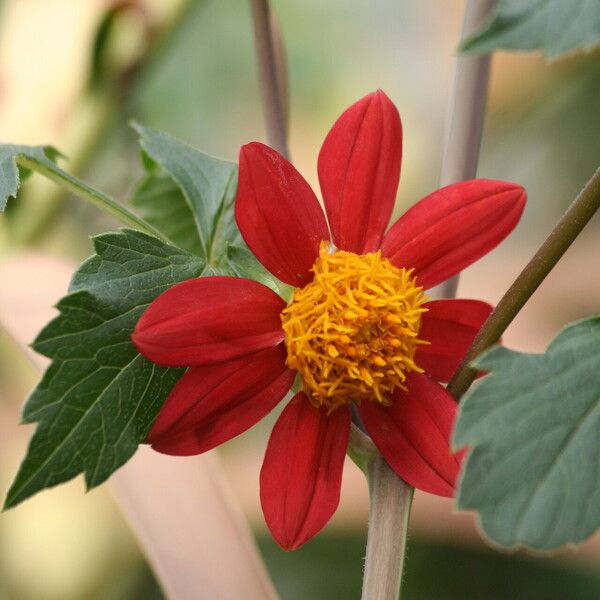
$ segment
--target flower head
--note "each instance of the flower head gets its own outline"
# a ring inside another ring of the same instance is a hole
[[[147,358],[162,365],[190,367],[168,397],[147,439],[157,451],[181,455],[202,453],[248,429],[275,407],[289,391],[298,373],[303,387],[284,408],[272,431],[261,472],[261,501],[268,526],[282,548],[298,547],[324,527],[338,505],[343,464],[354,406],[373,441],[393,469],[409,484],[435,494],[452,496],[462,455],[450,452],[449,441],[457,406],[441,384],[451,377],[492,307],[477,300],[428,300],[424,291],[451,277],[489,251],[510,233],[521,216],[526,197],[522,186],[493,180],[472,180],[442,188],[416,203],[386,233],[399,181],[402,136],[398,111],[380,90],[352,105],[338,120],[323,143],[317,167],[327,218],[309,185],[289,162],[264,144],[252,143],[242,147],[235,215],[242,236],[259,261],[280,280],[296,288],[289,305],[272,290],[253,280],[220,276],[200,278],[178,284],[158,297],[141,317],[132,339]]]
[[[320,254],[313,267],[314,281],[295,291],[292,301],[282,313],[282,323],[288,356],[286,364],[301,374],[306,394],[315,406],[325,406],[329,412],[343,404],[376,401],[389,406],[395,389],[407,389],[403,384],[409,372],[423,372],[413,361],[418,345],[426,342],[418,338],[422,313],[428,310],[422,306],[426,298],[408,269],[395,267],[388,259],[381,257],[381,251],[360,255],[345,251],[330,252],[328,243],[322,242]]]

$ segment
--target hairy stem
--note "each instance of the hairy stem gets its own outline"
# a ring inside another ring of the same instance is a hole
[[[471,347],[447,388],[453,397],[459,401],[475,379],[477,371],[470,367],[470,363],[483,351],[498,341],[502,334],[557,263],[589,221],[600,207],[600,167],[585,186],[557,224],[548,237],[501,299],[477,335]]]
[[[22,166],[43,175],[47,178],[53,181],[75,195],[87,201],[115,217],[125,224],[139,230],[161,239],[165,238],[151,225],[122,206],[109,196],[92,188],[82,181],[72,176],[68,178],[59,175],[42,163],[21,155],[17,157],[17,163]]]
[[[396,475],[381,456],[377,455],[368,462],[367,471],[370,499],[368,536],[362,594],[362,600],[391,600],[399,597],[407,537],[409,517],[414,489]]]
[[[476,56],[457,56],[452,96],[450,100],[447,132],[440,177],[440,187],[474,178],[476,174],[486,105],[491,59],[491,55],[485,54]],[[461,36],[462,41],[472,35],[487,19],[496,4],[496,0],[469,0],[466,8]],[[455,296],[458,284],[459,274],[438,286],[434,293],[438,297],[451,298]]]
[[[264,117],[269,145],[285,157],[289,158],[286,121],[287,107],[287,83],[282,39],[273,14],[270,8],[268,0],[250,0],[255,36],[255,44],[259,70]]]

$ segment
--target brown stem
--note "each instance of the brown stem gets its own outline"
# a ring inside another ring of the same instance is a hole
[[[287,143],[286,110],[286,82],[283,46],[281,36],[267,0],[250,0],[255,36],[255,44],[261,84],[261,91],[264,117],[269,145],[289,159],[289,153]]]
[[[447,388],[451,395],[458,401],[474,381],[477,371],[470,367],[470,363],[483,351],[498,341],[501,335],[554,267],[588,222],[600,207],[600,167],[573,202],[545,241],[502,298],[477,335],[471,347]]]

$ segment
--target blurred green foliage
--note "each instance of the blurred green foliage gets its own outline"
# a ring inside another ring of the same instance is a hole
[[[566,598],[574,600],[597,600],[600,587],[600,573],[583,570],[572,570],[555,561],[462,548],[451,545],[433,544],[417,538],[410,538],[402,600],[562,600]],[[288,553],[281,550],[270,537],[260,536],[258,542],[281,600],[359,600],[362,580],[362,569],[366,532],[350,532],[344,533],[322,533],[298,550]]]

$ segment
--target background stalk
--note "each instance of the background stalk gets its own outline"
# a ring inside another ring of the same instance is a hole
[[[600,207],[600,167],[570,206],[548,237],[499,302],[477,335],[471,347],[447,388],[453,397],[458,401],[474,381],[477,371],[470,367],[470,363],[483,351],[498,341],[501,335],[533,294],[596,212]]]
[[[447,123],[447,131],[440,176],[440,187],[470,179],[476,176],[487,98],[491,58],[488,53],[476,56],[461,55],[456,58],[456,67]],[[461,37],[463,41],[471,36],[486,21],[495,5],[497,0],[469,0],[466,7]],[[434,297],[452,298],[456,296],[459,274],[436,287],[433,292]]]
[[[276,19],[270,8],[268,0],[250,0],[254,30],[256,53],[258,63],[263,110],[268,144],[289,160],[289,153],[287,141],[287,82],[282,37],[280,33]]]

